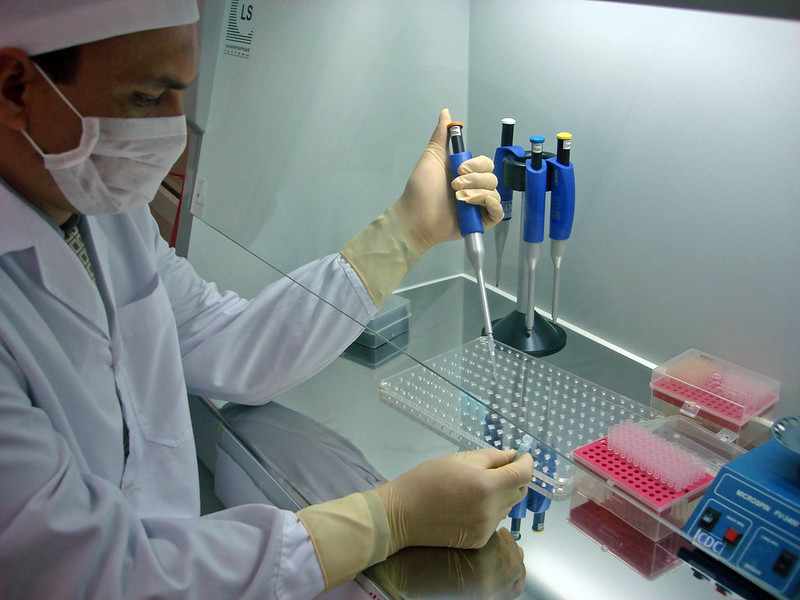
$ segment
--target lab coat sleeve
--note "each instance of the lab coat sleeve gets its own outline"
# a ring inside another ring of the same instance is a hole
[[[197,518],[138,518],[119,489],[110,482],[80,470],[65,441],[52,426],[46,413],[32,404],[26,392],[26,379],[0,338],[0,548],[0,597],[22,600],[178,598],[204,599],[312,599],[325,587],[309,537],[293,513],[262,505],[248,505]]]
[[[330,255],[300,268],[265,288],[252,300],[245,300],[230,292],[220,293],[215,285],[201,279],[187,261],[176,256],[155,232],[159,273],[166,286],[176,317],[187,386],[191,393],[242,404],[260,404],[314,375],[331,362],[358,336],[378,309],[350,264],[339,254]]]

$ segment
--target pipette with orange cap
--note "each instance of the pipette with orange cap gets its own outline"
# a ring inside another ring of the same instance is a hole
[[[465,241],[467,256],[474,269],[480,294],[480,300],[484,321],[484,332],[493,347],[493,332],[484,279],[484,272],[485,248],[483,235],[484,230],[480,207],[461,201],[457,201],[458,220],[461,234]],[[458,167],[465,161],[473,157],[471,152],[465,149],[463,137],[463,122],[452,122],[448,126],[452,151],[449,157],[452,178],[458,177]]]

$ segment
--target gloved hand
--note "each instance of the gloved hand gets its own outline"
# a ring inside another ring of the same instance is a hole
[[[359,572],[404,547],[413,545],[444,546],[463,548],[480,548],[485,544],[512,506],[524,497],[533,472],[533,458],[527,453],[514,462],[515,452],[486,449],[456,454],[427,461],[378,488],[301,509],[297,514],[312,539],[328,590],[352,578]]]
[[[445,109],[440,113],[439,120],[427,147],[410,176],[402,195],[390,208],[403,232],[416,251],[421,254],[437,244],[460,238],[456,207],[452,198],[454,189],[456,200],[482,206],[483,228],[487,229],[501,221],[504,216],[497,187],[498,181],[493,172],[493,161],[485,156],[474,157],[461,164],[458,170],[459,176],[450,182],[451,176],[448,157],[448,135],[447,126],[451,121],[449,110]]]
[[[375,490],[386,508],[391,535],[389,555],[406,546],[445,546],[459,548],[479,548],[483,546],[512,507],[524,497],[534,469],[533,458],[527,453],[515,461],[515,450],[484,449],[476,451],[459,453],[425,462]]]
[[[497,180],[492,172],[493,164],[489,157],[479,156],[462,163],[459,168],[459,176],[451,182],[446,149],[448,138],[447,126],[450,122],[450,112],[446,109],[441,112],[437,126],[426,148],[411,175],[400,198],[343,248],[342,253],[359,275],[376,304],[380,307],[412,267],[428,249],[437,244],[460,238],[456,207],[452,197],[454,189],[456,199],[483,206],[484,227],[489,228],[503,219],[503,212],[496,189]]]

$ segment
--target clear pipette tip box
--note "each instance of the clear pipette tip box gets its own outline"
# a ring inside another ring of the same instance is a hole
[[[654,401],[659,400],[678,407],[683,414],[693,417],[699,417],[738,433],[754,418],[768,412],[779,399],[780,383],[727,361],[696,350],[690,349],[653,370],[650,384]]]
[[[581,479],[580,492],[588,499],[615,515],[653,541],[659,541],[685,524],[700,499],[721,467],[745,451],[741,448],[723,440],[691,420],[680,416],[673,416],[644,422],[619,424],[611,427],[608,435],[573,451],[573,460],[594,476]]]
[[[605,506],[595,501],[596,497],[602,497],[607,490],[602,484],[592,481],[586,481],[590,476],[579,471],[576,475],[575,492],[572,494],[568,522],[613,555],[647,579],[653,580],[682,562],[677,555],[678,549],[684,544],[680,535],[676,532],[669,532],[656,542],[643,534],[638,528],[631,525]]]
[[[502,449],[517,449],[525,432],[535,438],[531,451],[536,465],[532,485],[552,498],[566,497],[572,490],[574,466],[569,456],[572,449],[604,435],[609,426],[628,420],[641,421],[657,415],[650,407],[556,368],[552,365],[497,342],[492,346],[484,336],[380,382],[380,396],[383,401],[464,449],[491,447]]]

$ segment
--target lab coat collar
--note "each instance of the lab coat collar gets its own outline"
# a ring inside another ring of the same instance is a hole
[[[74,311],[96,326],[108,336],[108,319],[97,288],[91,280],[83,266],[64,240],[62,231],[9,188],[4,182],[0,179],[0,258],[12,252],[32,249],[41,282],[45,289]]]

